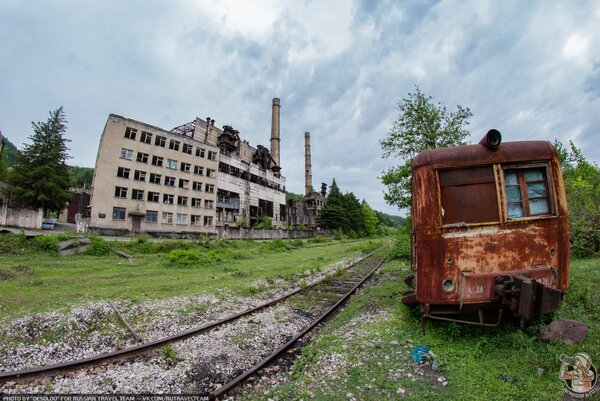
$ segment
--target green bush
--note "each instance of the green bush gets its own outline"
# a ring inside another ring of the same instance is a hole
[[[214,250],[212,250],[205,252],[195,249],[178,249],[170,251],[168,258],[170,266],[183,267],[205,266],[223,262],[228,258]]]
[[[401,231],[396,238],[394,243],[389,252],[389,257],[392,259],[410,259],[411,253],[411,244],[410,235],[405,231]]]
[[[86,254],[94,256],[105,256],[110,254],[113,250],[111,244],[102,238],[98,236],[90,236],[91,243],[89,248],[86,252]]]
[[[291,239],[289,242],[290,246],[291,246],[295,248],[301,248],[305,247],[305,242],[299,239]]]
[[[291,246],[290,244],[285,242],[281,239],[274,239],[276,240],[268,241],[261,243],[261,248],[268,251],[284,252],[292,247]]]
[[[316,236],[308,240],[308,242],[317,244],[320,243],[326,243],[331,241],[330,238],[322,236]]]
[[[336,240],[342,240],[343,238],[343,232],[341,228],[338,228],[333,230],[333,238]]]
[[[58,255],[58,245],[60,241],[58,237],[53,235],[41,235],[34,238],[33,242],[35,247],[41,251],[49,253],[53,255]]]

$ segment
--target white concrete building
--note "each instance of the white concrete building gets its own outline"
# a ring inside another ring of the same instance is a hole
[[[262,146],[254,148],[240,138],[239,133],[226,125],[222,131],[214,126],[214,120],[198,118],[193,122],[175,128],[169,131],[142,122],[110,114],[101,138],[94,173],[90,229],[108,233],[141,233],[214,234],[217,226],[234,225],[242,218],[253,225],[267,217],[271,218],[275,226],[286,225],[285,178],[280,176],[279,153],[279,99],[273,99],[274,127],[271,136],[271,152]]]

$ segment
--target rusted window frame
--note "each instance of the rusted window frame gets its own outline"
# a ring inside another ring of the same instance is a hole
[[[502,215],[503,211],[498,204],[498,220],[487,222],[458,224],[456,223],[444,224],[443,222],[442,207],[443,209],[442,201],[441,186],[439,174],[440,171],[456,170],[473,168],[491,166],[494,174],[494,181],[496,188],[496,195],[499,196],[498,189],[498,177],[496,176],[495,165],[494,163],[491,164],[480,164],[461,166],[449,167],[451,168],[443,167],[434,167],[437,190],[437,200],[439,213],[437,217],[439,226],[443,229],[469,228],[473,227],[497,225],[502,223]]]
[[[530,162],[532,163],[500,164],[500,168],[502,172],[502,179],[501,186],[504,204],[504,222],[508,223],[517,221],[518,222],[533,220],[540,220],[557,218],[556,207],[556,200],[554,194],[554,186],[553,188],[554,178],[550,166],[550,162]],[[529,204],[529,199],[527,196],[527,190],[526,183],[524,179],[524,175],[517,175],[521,192],[524,216],[513,218],[508,218],[508,199],[506,191],[506,185],[504,181],[504,175],[505,171],[535,169],[543,168],[545,176],[545,187],[547,191],[549,208],[549,213],[536,215],[530,215]],[[525,198],[528,201],[524,202]]]

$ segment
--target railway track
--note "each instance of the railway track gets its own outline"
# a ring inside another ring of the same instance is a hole
[[[290,316],[295,316],[298,321],[302,320],[303,328],[295,333],[282,333],[276,343],[271,349],[277,349],[267,354],[253,355],[252,365],[248,367],[237,367],[221,374],[212,374],[211,381],[199,380],[205,383],[193,391],[197,393],[205,392],[213,399],[220,399],[237,385],[280,356],[338,308],[384,263],[384,259],[376,256],[369,255],[333,275],[315,283],[297,288],[284,295],[230,316],[177,334],[123,349],[95,356],[52,365],[35,367],[9,372],[0,372],[0,385],[8,382],[17,383],[40,382],[40,378],[61,377],[67,379],[78,375],[93,374],[103,367],[109,369],[124,363],[133,363],[154,350],[203,335],[209,335],[220,330],[226,331],[228,326],[234,325],[244,317],[256,316],[268,309],[279,308],[293,310]],[[189,374],[191,382],[200,378],[203,372],[196,365],[196,373]],[[240,332],[234,327],[228,327],[232,333]],[[297,307],[298,304],[308,306],[303,309]],[[20,389],[27,393],[26,387]],[[117,390],[113,384],[112,390]],[[298,314],[303,315],[301,320]],[[1,386],[0,392],[4,392]]]

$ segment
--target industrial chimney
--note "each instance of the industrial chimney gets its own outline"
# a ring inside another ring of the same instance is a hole
[[[310,138],[310,132],[305,132],[305,194],[308,195],[312,188],[312,176],[311,161]]]
[[[271,140],[270,152],[272,157],[276,164],[276,165],[280,167],[280,98],[273,98],[272,103],[272,117]]]

